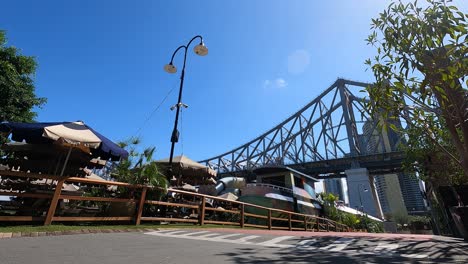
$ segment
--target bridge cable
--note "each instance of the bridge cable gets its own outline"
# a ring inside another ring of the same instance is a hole
[[[142,130],[146,125],[148,122],[159,109],[169,96],[174,90],[177,86],[175,81],[171,89],[170,89],[162,100],[153,110],[146,118],[142,124],[134,134],[133,137],[139,137]]]

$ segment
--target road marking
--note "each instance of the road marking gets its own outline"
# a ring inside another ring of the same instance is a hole
[[[349,244],[355,240],[355,239],[343,237],[336,240],[332,243],[324,247],[320,247],[321,250],[336,251],[340,251],[345,249]]]
[[[209,231],[201,231],[197,232],[193,232],[184,234],[183,236],[191,236],[200,234],[209,233]]]
[[[212,239],[221,240],[231,237],[242,235],[243,234],[226,234],[228,235],[223,235],[216,237],[215,237]]]
[[[234,241],[238,243],[250,243],[248,244],[252,243],[247,241],[250,240],[260,237],[259,236],[251,235],[252,236],[248,236],[240,238],[235,240],[230,240],[233,241]]]
[[[260,237],[258,236],[250,236],[242,237],[238,239],[234,240],[224,239],[220,239],[217,237],[199,236],[188,236],[181,234],[176,234],[175,232],[165,233],[153,232],[145,233],[145,234],[150,235],[166,237],[179,238],[195,240],[209,241],[216,242],[223,242],[237,244],[247,244],[251,245],[256,243],[251,242],[247,241]],[[219,235],[219,233],[210,233],[210,235]],[[227,238],[227,235],[223,236]]]
[[[380,242],[380,244],[379,242],[376,248],[375,246],[374,252],[378,253],[389,254],[393,254],[395,251],[399,246],[399,244],[397,243]]]
[[[199,238],[206,238],[218,235],[221,235],[218,233],[208,233],[210,234],[207,234],[203,235],[197,237]]]
[[[428,255],[424,254],[402,254],[399,256],[406,258],[428,258]]]
[[[165,237],[180,238],[195,240],[217,242],[222,242],[235,244],[254,245],[270,247],[286,248],[295,247],[298,249],[317,249],[335,252],[343,250],[352,243],[356,241],[356,239],[343,237],[338,239],[323,247],[314,246],[314,244],[318,243],[320,239],[308,239],[300,241],[294,245],[282,244],[278,243],[292,238],[295,236],[282,236],[261,242],[252,242],[251,240],[262,237],[254,235],[246,236],[231,240],[226,238],[245,235],[246,234],[235,233],[219,235],[223,233],[213,233],[209,231],[201,231],[184,233],[188,230],[164,230],[162,231],[156,231],[145,233],[145,234]],[[424,254],[396,254],[395,250],[399,247],[399,243],[384,242],[380,242],[374,249],[373,251],[360,251],[359,254],[366,255],[371,255],[382,254],[386,256],[391,255],[398,255],[405,258],[414,259],[421,259],[428,258],[428,255]],[[348,253],[356,250],[346,250]]]
[[[279,236],[281,237],[277,237],[270,240],[265,241],[261,243],[256,244],[259,245],[273,247],[293,247],[293,245],[278,244],[276,243],[295,237],[293,236]]]
[[[161,234],[168,235],[173,235],[183,233],[187,231],[185,230],[175,230],[177,231],[165,232]]]
[[[315,249],[318,248],[314,246],[310,246],[317,242],[317,240],[315,239],[306,239],[308,240],[303,240],[297,243],[296,247],[302,249]]]

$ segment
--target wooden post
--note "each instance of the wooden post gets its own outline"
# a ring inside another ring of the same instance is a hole
[[[271,230],[272,228],[272,218],[271,220],[272,216],[271,209],[268,209],[268,220],[267,218],[268,224],[268,229]]]
[[[304,215],[304,231],[307,231],[307,215]]]
[[[61,192],[62,187],[65,181],[65,179],[62,179],[58,181],[56,186],[55,189],[53,197],[51,201],[49,209],[45,220],[44,225],[50,225],[52,221],[53,216],[54,216],[57,205]]]
[[[240,227],[243,228],[244,228],[244,212],[245,208],[244,204],[241,204],[240,220]]]
[[[291,222],[292,218],[291,213],[288,213],[288,219],[289,229],[291,232],[292,228],[292,220]]]
[[[143,187],[142,194],[141,192],[141,197],[138,206],[138,210],[136,218],[136,222],[135,223],[136,225],[140,225],[141,221],[141,218],[144,205],[146,197],[147,189],[147,187]]]
[[[199,225],[204,225],[205,211],[205,206],[206,204],[205,197],[202,197],[202,198],[199,211]]]
[[[330,231],[329,228],[329,223],[327,219],[326,224],[326,231],[329,232]]]

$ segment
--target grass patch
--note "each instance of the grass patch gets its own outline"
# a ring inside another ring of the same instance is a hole
[[[134,225],[73,225],[53,224],[48,226],[30,225],[4,226],[0,226],[0,233],[28,232],[43,232],[64,231],[79,230],[84,229],[93,230],[116,229],[136,229],[149,228],[153,229],[168,228],[240,228],[239,226],[215,225],[208,224],[203,226],[191,224],[167,224],[163,225],[157,224],[142,224],[138,226]]]

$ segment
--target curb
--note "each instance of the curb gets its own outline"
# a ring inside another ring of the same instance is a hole
[[[159,229],[140,228],[138,229],[89,229],[67,230],[63,231],[31,232],[18,232],[0,233],[0,239],[5,239],[25,237],[36,237],[51,236],[74,235],[84,234],[107,233],[116,233],[139,232],[149,232],[158,231]]]

